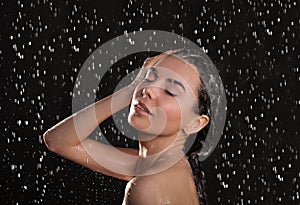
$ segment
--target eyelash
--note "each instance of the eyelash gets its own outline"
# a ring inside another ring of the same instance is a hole
[[[178,96],[174,94],[167,90],[165,90],[165,93],[173,97]],[[147,82],[154,82],[148,79],[143,79]]]
[[[154,82],[154,80],[152,80],[145,78],[144,81],[149,82]]]
[[[174,94],[167,90],[164,91],[169,95],[173,97],[178,96]]]

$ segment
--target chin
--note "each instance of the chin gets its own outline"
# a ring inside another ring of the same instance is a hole
[[[141,121],[143,120],[128,117],[128,121],[129,125],[133,127],[135,129],[140,133],[139,136],[145,136],[145,138],[139,138],[139,140],[144,141],[152,140],[153,139],[159,136],[169,136],[175,133],[171,132],[173,131],[168,130],[164,127],[165,128],[158,129],[157,126],[145,125],[146,124]]]
[[[139,131],[144,132],[150,128],[151,127],[151,123],[149,120],[147,123],[145,119],[142,119],[138,117],[133,114],[129,114],[128,117],[128,121],[129,125]]]
[[[144,133],[150,135],[157,136],[162,135],[164,136],[175,135],[173,134],[179,131],[179,126],[175,125],[178,123],[169,123],[165,120],[159,120],[164,118],[164,116],[151,118],[149,116],[137,114],[133,109],[130,109],[130,111],[127,119],[130,126],[131,126],[139,132]]]

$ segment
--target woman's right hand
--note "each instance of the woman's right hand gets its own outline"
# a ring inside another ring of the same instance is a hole
[[[113,114],[122,109],[130,103],[133,90],[144,78],[148,69],[157,62],[156,57],[146,59],[136,78],[134,80],[129,86],[121,89],[113,94],[90,105],[77,112],[58,123],[48,130],[43,135],[45,143],[49,150],[86,167],[104,174],[127,180],[131,179],[131,174],[135,167],[136,162],[133,160],[128,160],[121,157],[124,155],[117,154],[120,152],[116,152],[116,148],[102,143],[89,138],[88,137],[98,125]],[[109,157],[110,157],[110,166],[114,166],[117,170],[123,170],[123,173],[117,173],[107,169],[100,164],[98,158]],[[127,148],[117,148],[117,149],[130,155],[137,156],[139,151]],[[112,98],[116,103],[112,107]]]

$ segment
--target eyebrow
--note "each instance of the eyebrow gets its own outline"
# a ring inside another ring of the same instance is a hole
[[[174,79],[168,78],[167,81],[168,82],[178,85],[186,92],[186,90],[183,84],[180,82]]]
[[[176,80],[171,78],[167,78],[167,80],[166,81],[176,85],[179,85],[186,93],[186,90],[183,84],[180,82]],[[158,76],[158,72],[156,68],[155,67],[151,67],[150,70],[154,73],[157,78]]]

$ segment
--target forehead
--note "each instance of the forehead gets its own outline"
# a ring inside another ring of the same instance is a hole
[[[195,68],[183,60],[177,57],[171,55],[167,55],[163,54],[157,61],[156,63],[152,66],[165,68],[165,71],[170,71],[169,73],[170,77],[175,77],[183,83],[188,84],[195,92],[200,83],[199,75]]]

